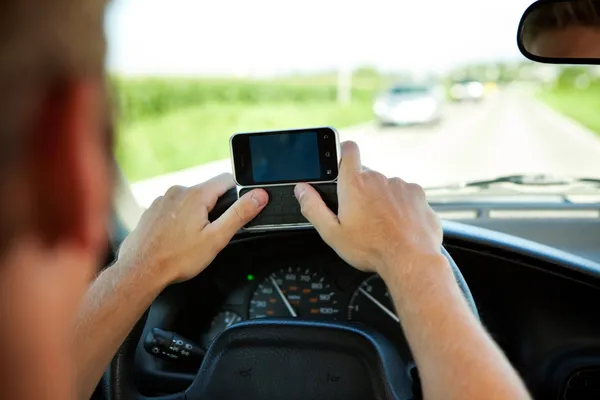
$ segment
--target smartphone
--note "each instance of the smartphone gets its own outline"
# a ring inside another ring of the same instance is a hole
[[[330,127],[315,128],[279,131],[240,133],[233,135],[230,141],[234,175],[235,180],[238,185],[244,187],[257,187],[305,182],[315,183],[324,182],[332,182],[337,181],[340,149],[339,136],[336,130]]]
[[[245,227],[246,230],[258,230],[281,229],[310,226],[309,222],[304,218],[294,194],[295,183],[308,182],[320,193],[324,201],[333,211],[337,212],[337,183],[340,154],[340,144],[338,131],[330,127],[313,128],[279,131],[239,133],[232,136],[230,141],[234,178],[238,186],[238,197],[255,188],[262,188],[269,193],[269,202],[261,214]]]

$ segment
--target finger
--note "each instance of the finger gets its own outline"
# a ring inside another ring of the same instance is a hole
[[[337,228],[339,230],[339,221],[337,217],[327,206],[322,199],[320,195],[311,185],[304,183],[296,184],[295,193],[300,205],[302,214],[310,222],[325,241],[329,243],[334,237]]]
[[[262,189],[256,189],[245,194],[241,197],[215,221],[206,228],[216,239],[219,245],[224,247],[238,231],[258,215],[266,205],[268,201],[268,193]]]
[[[160,206],[164,199],[164,196],[162,195],[157,197],[156,197],[151,204],[149,208],[156,208]]]
[[[164,196],[166,198],[178,198],[182,196],[185,193],[186,189],[184,186],[178,185],[174,185],[169,188],[166,192]]]
[[[163,207],[164,203],[164,196],[162,195],[154,199],[150,206],[142,213],[141,220],[146,219],[147,219],[149,215],[160,213],[160,211]]]
[[[356,143],[351,141],[347,141],[342,144],[342,153],[340,169],[340,180],[344,181],[355,174],[361,171],[362,169],[360,154],[359,148]]]
[[[154,199],[150,207],[145,210],[144,211],[141,216],[135,229],[142,229],[143,226],[151,223],[161,216],[164,205],[164,200],[165,202],[164,196],[161,195]]]
[[[427,199],[426,194],[423,188],[419,185],[415,183],[407,183],[406,186],[406,190],[415,198],[420,202],[422,203],[426,203]]]
[[[219,198],[225,194],[229,190],[236,186],[233,177],[230,173],[224,173],[214,177],[205,182],[190,188],[191,191],[197,193],[201,198],[203,203],[209,212],[214,208]]]
[[[389,183],[392,185],[400,187],[404,186],[406,183],[404,180],[398,177],[393,177],[388,179]]]
[[[173,205],[180,203],[182,199],[184,199],[188,189],[182,186],[176,185],[168,189],[163,197],[162,202],[162,208],[170,208],[175,206]]]

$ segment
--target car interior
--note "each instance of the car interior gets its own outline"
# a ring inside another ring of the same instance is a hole
[[[383,281],[377,275],[361,272],[349,266],[322,241],[314,229],[307,227],[289,231],[239,232],[206,271],[190,281],[168,287],[154,302],[119,349],[94,396],[98,399],[188,399],[422,399],[418,370]],[[454,270],[456,280],[474,312],[524,380],[534,399],[584,400],[600,398],[600,210],[597,180],[556,181],[546,176],[508,176],[503,178],[460,185],[459,189],[478,194],[485,189],[511,190],[530,187],[547,189],[553,197],[525,203],[514,197],[501,201],[491,201],[487,196],[467,201],[448,201],[444,193],[457,187],[440,186],[427,192],[432,207],[443,221],[445,254]],[[144,208],[136,202],[126,178],[121,174],[116,194],[114,222],[107,262],[108,269],[122,240],[134,226]],[[560,64],[598,64],[598,59],[548,56],[528,53],[522,32],[527,31],[531,15],[562,2],[542,0],[525,9],[516,36],[521,52],[537,62]],[[210,216],[214,220],[238,198],[235,188],[222,197]],[[566,195],[564,188],[580,189]]]

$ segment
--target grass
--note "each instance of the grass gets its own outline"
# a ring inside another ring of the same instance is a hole
[[[243,104],[282,103],[290,102],[297,103],[332,102],[336,100],[337,92],[336,76],[321,76],[290,77],[283,79],[263,79],[202,78],[153,77],[135,78],[126,78],[112,77],[113,88],[116,94],[116,101],[119,107],[119,117],[122,123],[126,125],[146,119],[160,116],[185,108],[216,103],[222,104],[227,103]],[[382,80],[357,79],[352,80],[352,98],[358,101],[369,101],[386,82]]]
[[[579,89],[567,86],[555,88],[541,92],[539,95],[540,99],[561,113],[577,121],[600,136],[600,84],[595,84],[585,89]]]
[[[167,114],[122,125],[119,131],[117,146],[117,160],[130,182],[140,180],[229,157],[229,137],[236,132],[293,128],[328,125],[341,128],[371,120],[371,103],[367,101],[358,101],[344,106],[331,102],[281,102],[249,104],[210,103],[169,112]]]

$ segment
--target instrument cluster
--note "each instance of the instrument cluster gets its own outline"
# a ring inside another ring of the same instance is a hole
[[[391,296],[383,280],[377,274],[366,274],[356,270],[339,259],[327,263],[304,260],[303,262],[281,263],[259,267],[257,273],[248,273],[237,281],[244,281],[232,287],[225,296],[225,300],[212,316],[211,322],[205,326],[202,341],[207,348],[214,338],[225,329],[241,321],[254,319],[273,318],[297,318],[307,320],[319,320],[346,321],[364,324],[382,333],[401,346],[405,343],[399,319],[396,313]]]

